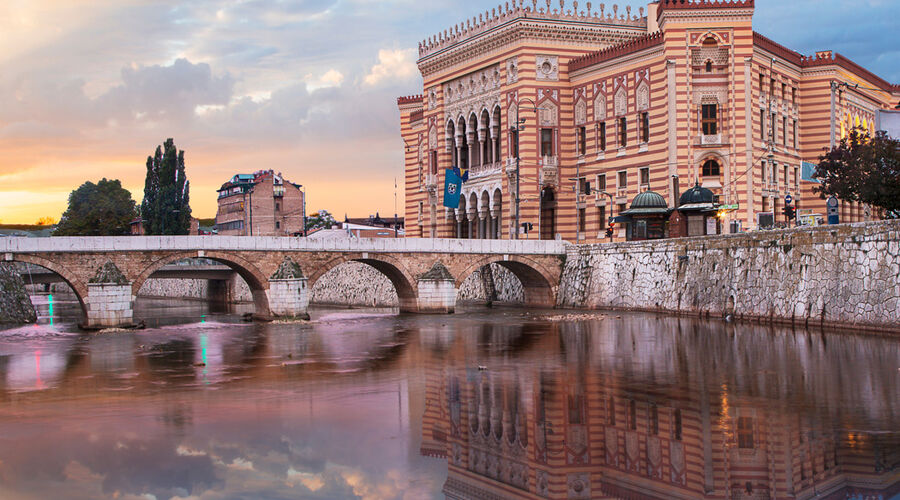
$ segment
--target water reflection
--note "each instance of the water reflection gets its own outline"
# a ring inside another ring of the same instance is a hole
[[[212,315],[195,305],[159,309],[158,328],[102,335],[80,333],[63,321],[0,332],[0,497],[31,498],[178,498],[566,498],[893,498],[900,490],[899,394],[900,342],[890,339],[744,326],[644,315],[602,316],[568,322],[556,311],[474,310],[450,316],[396,316],[364,311],[316,311],[312,324],[242,324],[237,316]]]
[[[473,353],[464,343],[440,351],[446,362],[426,371],[429,398],[424,416],[422,454],[447,459],[449,476],[442,491],[450,498],[528,497],[533,498],[720,498],[743,499],[794,498],[890,498],[900,492],[900,436],[897,425],[898,406],[897,373],[900,356],[896,343],[880,339],[809,334],[767,328],[729,327],[690,320],[637,316],[620,320],[551,324],[536,346],[517,357],[492,355],[488,349]]]

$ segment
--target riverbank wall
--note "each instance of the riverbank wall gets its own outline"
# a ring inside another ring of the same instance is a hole
[[[714,236],[620,243],[569,246],[558,298],[558,306],[572,308],[600,308],[638,310],[768,321],[803,325],[893,331],[900,329],[900,221],[877,222]]]
[[[310,302],[314,304],[353,307],[397,307],[399,303],[396,291],[388,278],[378,270],[366,264],[357,262],[347,262],[320,277],[314,284],[311,290]],[[207,300],[213,299],[230,303],[252,302],[252,295],[245,281],[236,275],[230,280],[183,279],[148,279],[141,288],[138,296],[149,297]],[[489,302],[520,303],[524,301],[524,293],[521,283],[508,269],[496,264],[474,271],[460,286],[457,297],[460,302],[484,303]]]
[[[34,323],[37,319],[35,310],[30,300],[21,276],[13,264],[0,263],[0,324],[17,324]]]

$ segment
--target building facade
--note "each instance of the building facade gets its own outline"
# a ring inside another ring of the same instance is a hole
[[[271,170],[264,170],[249,174],[236,174],[218,190],[218,207],[216,217],[216,227],[219,235],[250,236],[284,236],[299,235],[303,233],[305,213],[304,193],[299,189],[303,186],[285,180],[282,175]]]
[[[405,172],[407,236],[419,237],[514,238],[517,190],[520,223],[531,223],[532,231],[519,237],[581,241],[603,241],[608,220],[625,210],[634,196],[649,189],[661,194],[674,209],[681,193],[698,183],[716,194],[722,228],[756,229],[760,214],[773,213],[776,221],[786,223],[782,210],[789,194],[797,210],[825,213],[824,201],[813,193],[814,182],[803,181],[803,162],[816,163],[818,156],[856,125],[874,132],[879,111],[894,108],[900,99],[900,86],[887,82],[844,57],[827,50],[805,57],[753,31],[754,0],[708,1],[659,0],[633,13],[632,8],[560,1],[558,6],[534,0],[506,3],[420,43],[418,65],[424,80],[424,94],[399,98],[402,137],[406,145]],[[458,207],[443,207],[444,170],[456,166],[469,172]],[[842,221],[860,221],[877,216],[859,204],[841,203]],[[616,227],[615,238],[625,239],[624,229]]]

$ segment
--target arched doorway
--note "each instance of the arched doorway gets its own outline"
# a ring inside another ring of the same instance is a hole
[[[551,187],[546,187],[541,191],[540,206],[540,240],[553,240],[556,236],[556,212],[557,204],[554,191]]]

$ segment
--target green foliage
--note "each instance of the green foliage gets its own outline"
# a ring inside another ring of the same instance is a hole
[[[123,188],[119,180],[108,180],[104,177],[96,184],[87,181],[70,194],[68,206],[54,232],[54,236],[103,236],[126,235],[130,234],[130,223],[137,215],[136,206],[130,192]]]
[[[306,231],[309,232],[318,229],[328,229],[337,224],[337,222],[329,212],[325,210],[320,210],[314,215],[308,216],[306,222]]]
[[[153,156],[148,157],[146,165],[147,169],[144,192],[144,198],[141,205],[141,216],[144,221],[145,235],[189,235],[191,214],[189,203],[189,182],[186,178],[184,162],[184,151],[178,151],[173,140],[169,137],[162,146],[158,146]]]
[[[889,217],[900,217],[900,141],[887,136],[885,132],[879,130],[873,138],[862,129],[855,129],[835,147],[821,156],[814,177],[822,183],[815,189],[823,198],[828,195],[833,195],[844,201],[856,201],[883,209]]]

